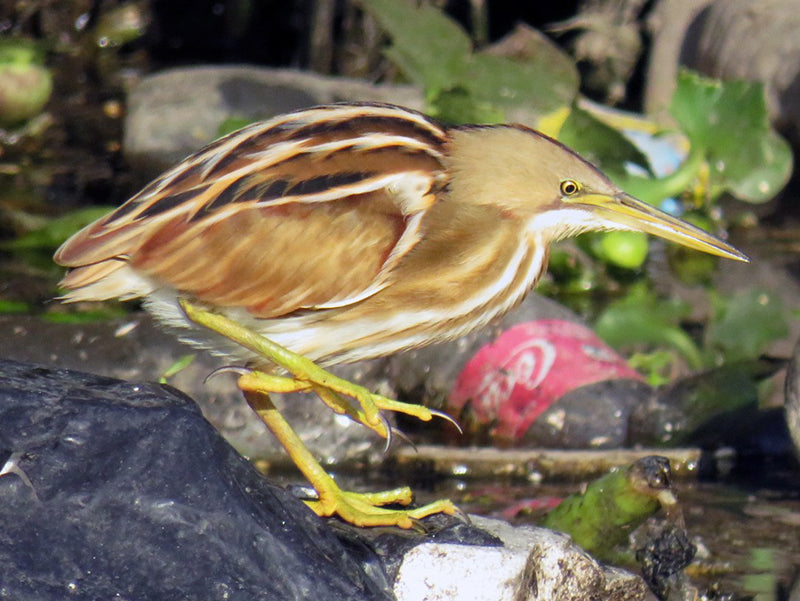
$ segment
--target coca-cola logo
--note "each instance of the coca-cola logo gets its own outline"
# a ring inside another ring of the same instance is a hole
[[[483,346],[467,363],[457,379],[449,399],[449,410],[456,415],[468,404],[473,418],[477,423],[492,424],[493,435],[513,440],[522,435],[536,418],[568,391],[595,382],[617,378],[640,378],[626,363],[588,328],[578,323],[560,320],[542,320],[515,325],[505,331],[492,342]]]
[[[482,404],[487,410],[496,412],[510,398],[516,387],[531,391],[539,387],[549,373],[556,359],[557,352],[555,346],[548,340],[541,338],[531,338],[512,348],[503,362],[495,366],[484,374],[474,393],[475,397],[480,399]]]

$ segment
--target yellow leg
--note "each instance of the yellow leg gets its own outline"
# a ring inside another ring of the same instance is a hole
[[[319,367],[312,361],[291,351],[223,316],[200,309],[183,300],[180,304],[190,320],[219,333],[289,371],[299,383],[297,390],[303,389],[308,384],[336,413],[344,413],[371,429],[385,439],[389,435],[388,426],[380,414],[381,410],[403,413],[428,422],[435,416],[446,419],[458,427],[453,420],[446,415],[416,404],[404,403],[373,393],[363,387],[343,379]],[[254,370],[242,383],[244,387],[270,392],[286,392],[285,384],[273,389],[276,376]],[[360,407],[355,407],[340,396],[352,397]]]
[[[407,529],[414,527],[415,521],[432,514],[441,513],[454,514],[458,511],[450,501],[440,500],[425,506],[409,510],[399,510],[387,509],[381,506],[392,504],[408,505],[414,499],[411,490],[407,487],[375,493],[358,493],[342,490],[316,460],[298,436],[276,408],[266,393],[249,390],[243,392],[249,404],[283,446],[292,459],[320,496],[317,501],[307,501],[308,505],[319,515],[325,517],[337,515],[342,519],[359,527],[378,526],[396,526]]]
[[[319,500],[306,502],[318,515],[327,517],[337,515],[344,520],[358,526],[397,526],[410,529],[421,518],[438,513],[456,514],[458,510],[449,500],[441,500],[418,508],[407,510],[385,509],[385,505],[395,504],[408,505],[414,499],[409,487],[375,493],[359,493],[343,491],[317,461],[269,399],[269,392],[294,392],[312,390],[336,413],[345,414],[387,439],[391,434],[389,425],[380,414],[380,410],[400,412],[428,422],[435,415],[453,421],[445,415],[414,404],[403,403],[372,393],[365,388],[333,375],[309,360],[220,315],[197,308],[182,300],[181,306],[192,321],[219,333],[286,369],[294,377],[284,377],[257,371],[248,372],[240,376],[238,383],[248,402],[283,446],[289,455],[317,492]],[[347,397],[354,399],[356,403],[348,402]]]

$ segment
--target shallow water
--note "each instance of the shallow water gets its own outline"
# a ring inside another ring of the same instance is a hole
[[[736,598],[751,597],[757,601],[780,601],[800,599],[800,587],[790,596],[790,588],[800,576],[800,474],[792,474],[782,490],[749,490],[725,483],[706,483],[684,480],[673,482],[688,536],[698,548],[697,556],[686,572],[690,583],[702,593],[711,591],[718,598]],[[482,480],[463,481],[454,478],[441,481],[432,486],[430,482],[413,485],[419,503],[426,503],[439,498],[450,498],[466,512],[509,520],[516,524],[536,524],[538,516],[560,499],[579,490],[581,485],[545,485]],[[402,482],[378,477],[365,485],[363,475],[352,481],[346,476],[338,479],[343,485],[368,490],[398,486]]]

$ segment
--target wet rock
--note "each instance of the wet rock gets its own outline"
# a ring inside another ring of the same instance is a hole
[[[0,451],[4,461],[0,474],[0,558],[3,568],[0,596],[17,601],[112,599],[282,600],[463,599],[643,599],[647,597],[642,579],[619,570],[603,568],[563,536],[543,529],[513,527],[500,521],[474,517],[471,526],[444,515],[424,520],[435,531],[426,535],[395,530],[362,530],[319,518],[294,496],[264,479],[216,433],[191,400],[169,388],[152,384],[137,384],[66,370],[57,370],[0,360]]]
[[[63,368],[84,370],[99,375],[129,380],[156,381],[181,357],[195,351],[158,327],[148,314],[139,312],[117,319],[81,324],[51,323],[34,316],[0,316],[0,338],[5,341],[0,357]],[[196,400],[200,405],[205,416],[236,449],[247,456],[267,460],[273,468],[288,465],[288,458],[282,448],[242,398],[233,375],[222,375],[206,379],[208,375],[227,362],[203,352],[196,352],[194,361],[169,380],[170,384]],[[319,459],[326,465],[354,460],[378,462],[383,454],[383,442],[365,428],[330,411],[312,394],[295,394],[284,397],[275,394],[276,402],[282,404],[284,414]],[[347,367],[339,373],[358,381],[369,380],[373,386],[379,386],[380,376],[371,374],[379,365],[362,364]]]
[[[205,66],[166,70],[142,79],[129,95],[123,147],[126,159],[143,174],[154,176],[220,135],[220,127],[228,118],[257,121],[297,109],[319,104],[342,101],[372,101],[389,102],[422,109],[423,97],[419,88],[408,86],[378,86],[357,80],[331,77],[285,69],[242,66]]]
[[[641,578],[620,570],[603,568],[565,536],[545,529],[529,527],[513,527],[501,521],[475,517],[473,524],[501,539],[504,546],[478,547],[428,541],[415,547],[405,556],[398,572],[394,590],[398,601],[512,601],[555,599],[576,601],[593,599],[616,600],[640,600],[653,598]]]
[[[3,565],[2,596],[16,601],[78,599],[309,599],[391,599],[388,587],[374,572],[369,575],[318,517],[289,493],[267,482],[252,466],[221,439],[188,398],[158,385],[135,384],[64,370],[51,370],[7,361],[0,363],[0,446],[5,464],[0,479],[0,561]]]
[[[630,431],[630,418],[637,408],[653,396],[653,389],[642,381],[631,379],[612,379],[583,386],[567,392],[542,413],[528,429],[522,439],[525,445],[552,448],[577,449],[609,449],[620,448],[641,442]]]
[[[685,531],[672,524],[666,524],[661,531],[652,535],[636,552],[637,561],[642,568],[643,577],[647,582],[650,588],[657,594],[659,599],[685,599],[692,598],[698,592],[690,584],[684,571],[694,558],[697,552],[697,547],[689,539]]]

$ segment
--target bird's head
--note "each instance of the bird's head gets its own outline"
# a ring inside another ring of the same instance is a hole
[[[450,187],[453,194],[463,201],[496,206],[509,214],[525,220],[530,231],[546,242],[551,242],[588,231],[605,230],[642,231],[694,249],[732,259],[747,261],[747,256],[725,242],[695,226],[669,215],[627,194],[616,186],[599,170],[562,144],[538,132],[522,126],[469,126],[450,130],[449,166],[452,177]]]

